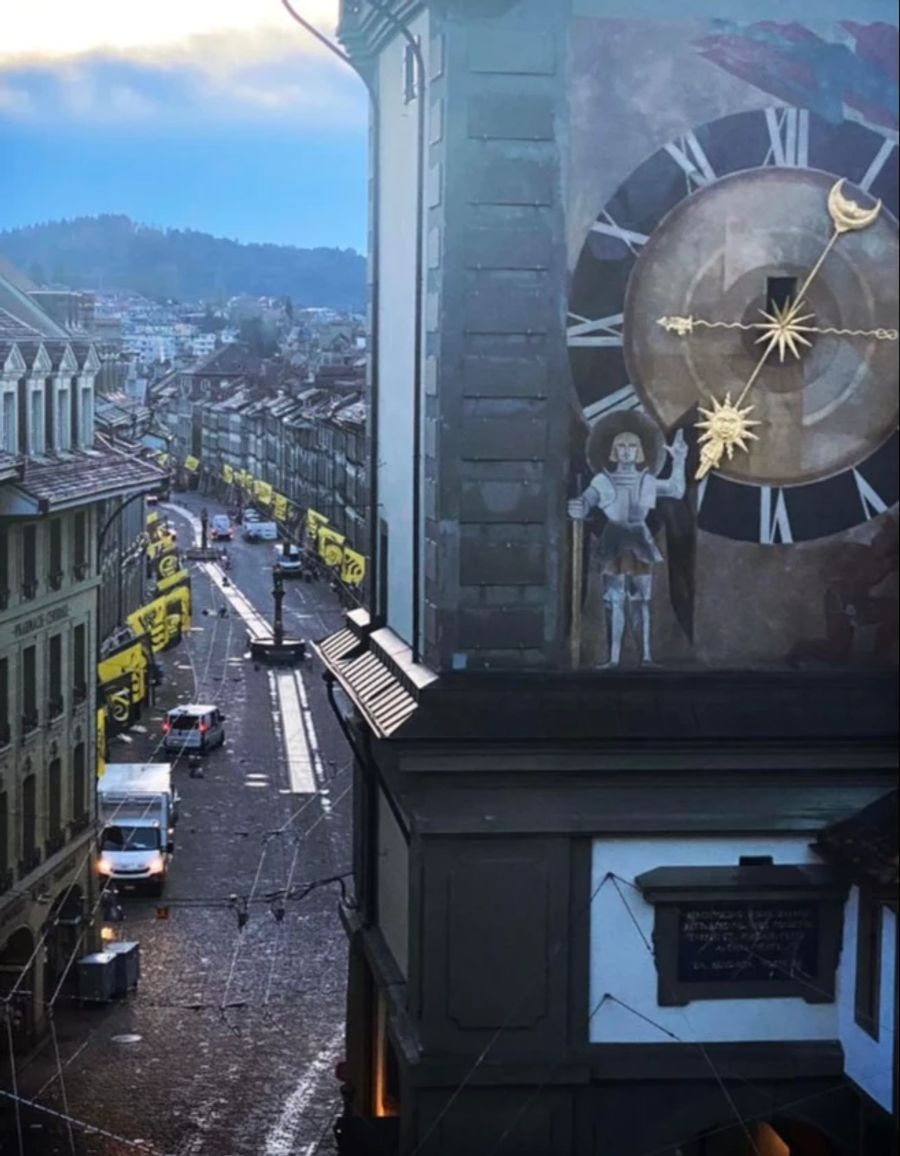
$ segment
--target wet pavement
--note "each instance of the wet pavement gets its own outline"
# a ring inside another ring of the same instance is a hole
[[[340,1102],[333,1068],[343,1055],[346,943],[337,912],[341,884],[320,882],[350,872],[351,770],[349,752],[327,702],[320,670],[313,659],[301,667],[291,742],[301,742],[310,773],[306,781],[286,755],[278,688],[269,672],[247,658],[247,626],[208,571],[192,563],[194,630],[177,648],[163,655],[166,681],[136,727],[111,743],[110,762],[160,760],[161,715],[168,706],[187,701],[213,702],[226,714],[226,743],[203,760],[202,777],[191,777],[185,760],[178,760],[174,777],[181,799],[175,851],[163,899],[125,898],[125,921],[110,925],[116,939],[140,941],[141,979],[129,999],[101,1010],[58,1004],[55,1017],[63,1080],[51,1045],[17,1070],[19,1095],[74,1118],[73,1129],[46,1113],[22,1109],[22,1151],[28,1155],[116,1156],[143,1151],[171,1156],[325,1156],[335,1151],[330,1129]],[[285,600],[285,628],[297,637],[318,638],[341,625],[341,610],[325,583],[291,582]],[[271,617],[273,545],[246,545],[236,535],[228,579],[267,620]],[[173,495],[173,503],[197,515],[204,504],[212,515],[223,507],[197,495]],[[182,546],[192,541],[190,523],[170,505]],[[14,1120],[10,1137],[0,1140],[0,1153],[20,1154]]]

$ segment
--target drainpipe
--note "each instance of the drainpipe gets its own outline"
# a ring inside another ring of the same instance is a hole
[[[354,71],[366,87],[369,96],[371,111],[373,164],[372,215],[370,254],[372,272],[371,291],[371,305],[369,399],[370,436],[368,449],[369,467],[369,523],[370,603],[373,617],[377,617],[385,604],[384,592],[379,590],[379,491],[378,480],[379,458],[379,341],[380,319],[380,120],[377,90],[368,77],[338,45],[298,13],[288,0],[282,0],[283,7],[295,21],[345,65]]]

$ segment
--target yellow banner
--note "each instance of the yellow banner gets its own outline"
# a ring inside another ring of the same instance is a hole
[[[171,462],[171,455],[164,451],[158,451],[155,456],[159,465],[165,467]]]
[[[365,581],[367,557],[345,546],[343,552],[341,579],[346,585],[359,586]]]
[[[199,469],[200,463],[199,459],[192,455],[186,457],[184,464],[184,467],[187,471],[192,473],[197,471]]]
[[[322,514],[311,508],[308,508],[306,518],[307,534],[312,540],[317,540],[319,531],[324,526],[328,525],[328,518]]]
[[[264,505],[270,505],[273,498],[273,488],[271,484],[257,480],[253,484],[253,489],[254,495],[259,502]]]
[[[273,496],[273,512],[274,516],[277,521],[284,521],[288,518],[290,505],[288,499],[283,495],[276,493]]]
[[[159,597],[148,604],[136,611],[127,618],[127,623],[137,633],[147,633],[150,637],[151,646],[154,653],[164,650],[169,644],[170,640],[169,625],[167,621],[166,597]]]
[[[105,772],[106,766],[106,714],[105,710],[102,706],[97,708],[96,743],[96,772],[98,779],[102,777]]]
[[[223,464],[222,469],[222,474],[223,480],[230,485],[234,480],[235,475],[232,466],[227,464]]]
[[[164,592],[185,584],[190,589],[190,575],[187,569],[181,568],[165,576],[161,576],[158,580],[156,586],[157,595],[161,595]]]
[[[138,638],[104,658],[98,665],[98,678],[101,684],[113,683],[127,675],[130,679],[130,700],[136,703],[145,702],[149,697],[149,661],[144,638]]]
[[[148,511],[146,517],[145,526],[148,531],[157,523],[159,523],[161,517],[159,511]]]
[[[177,642],[183,634],[189,631],[191,626],[191,591],[189,585],[181,585],[176,588],[168,590],[164,596],[166,608],[166,616],[168,628],[169,644]]]
[[[157,537],[149,542],[146,547],[146,554],[149,559],[153,560],[164,554],[171,554],[174,558],[176,555],[176,542],[174,534],[163,531],[158,534]]]
[[[252,491],[254,483],[253,476],[248,470],[244,469],[239,473],[239,480],[242,487],[248,490]]]
[[[322,527],[318,534],[318,552],[325,564],[331,566],[338,566],[342,564],[344,548],[345,536],[328,527]]]
[[[179,571],[179,562],[177,552],[173,551],[165,551],[161,553],[157,561],[157,577],[160,581],[169,578]]]

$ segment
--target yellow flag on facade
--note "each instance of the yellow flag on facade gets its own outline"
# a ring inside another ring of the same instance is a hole
[[[105,772],[106,766],[106,712],[104,707],[100,706],[97,710],[96,741],[96,771],[98,779],[102,777]]]
[[[341,566],[343,559],[345,536],[329,527],[321,527],[318,534],[318,549],[319,555],[327,566]]]
[[[166,598],[162,597],[154,600],[128,616],[127,623],[137,633],[149,633],[152,649],[154,653],[165,649],[170,640],[169,628],[166,617]]]
[[[365,578],[367,561],[365,556],[345,546],[343,552],[341,579],[346,585],[357,586],[362,584]]]
[[[276,521],[286,521],[289,511],[289,503],[287,498],[283,495],[276,493],[273,496],[273,513]]]
[[[222,469],[222,474],[223,480],[230,485],[234,480],[234,471],[231,465],[223,464]]]
[[[262,505],[270,505],[273,497],[273,489],[272,485],[264,481],[256,480],[253,486],[254,496]]]
[[[158,580],[156,586],[157,593],[161,594],[178,586],[185,585],[189,588],[191,583],[189,571],[184,568],[180,568],[167,575],[161,575]]]
[[[184,467],[187,471],[192,473],[198,471],[200,464],[200,462],[198,458],[192,455],[188,455],[185,460]]]
[[[306,517],[307,535],[315,542],[318,538],[318,534],[320,529],[328,524],[328,518],[314,509],[308,508]]]

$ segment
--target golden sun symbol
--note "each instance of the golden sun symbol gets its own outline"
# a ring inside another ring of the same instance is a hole
[[[805,303],[799,300],[795,302],[787,301],[781,306],[773,304],[771,312],[760,310],[761,315],[765,318],[764,322],[756,324],[752,327],[762,333],[755,344],[768,343],[765,352],[766,357],[776,348],[782,364],[788,351],[797,359],[801,358],[803,351],[800,346],[811,347],[812,343],[803,335],[816,331],[815,327],[804,324],[814,319],[813,313],[800,315],[800,310]]]
[[[699,411],[706,420],[697,422],[695,427],[704,431],[699,440],[701,448],[699,465],[695,476],[698,481],[720,465],[723,455],[727,454],[729,461],[733,458],[735,447],[749,453],[749,440],[760,440],[750,427],[761,424],[748,418],[754,407],[750,406],[741,408],[733,403],[729,392],[721,404],[716,398],[711,399],[712,406],[709,410],[700,407]]]

